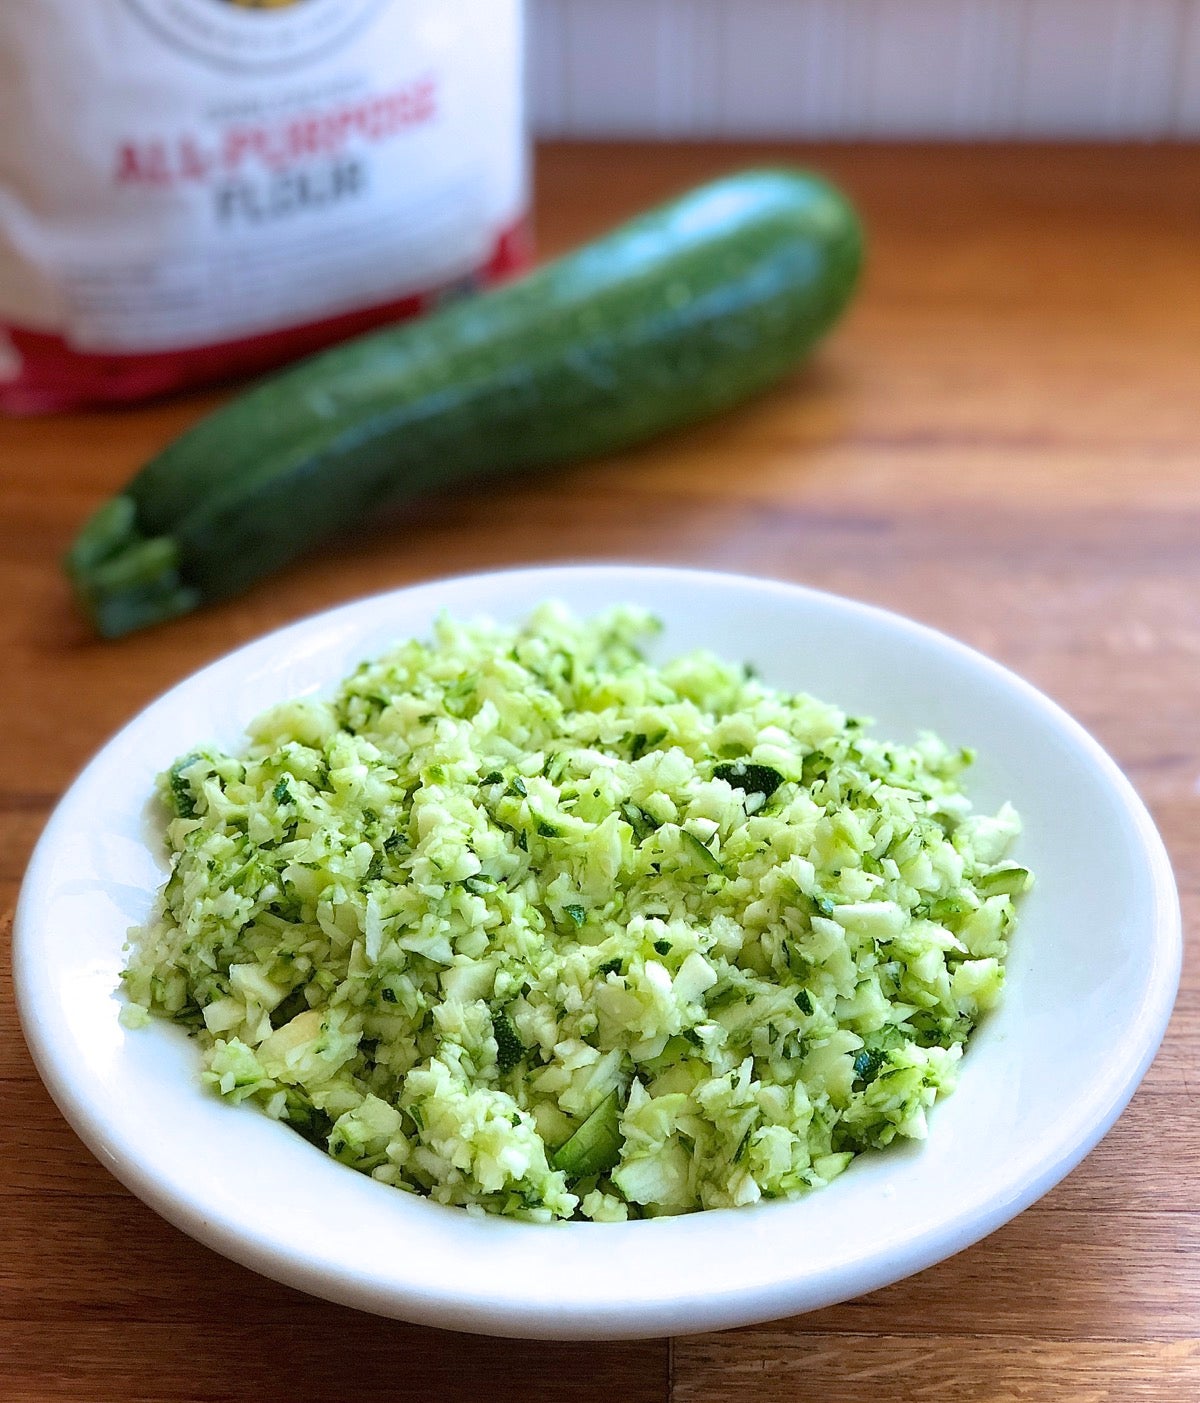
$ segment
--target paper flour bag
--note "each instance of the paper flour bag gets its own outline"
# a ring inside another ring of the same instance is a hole
[[[0,410],[27,413],[133,399],[267,368],[384,321],[421,311],[445,295],[508,273],[523,262],[528,167],[522,118],[522,0],[109,0],[4,0],[0,7]]]

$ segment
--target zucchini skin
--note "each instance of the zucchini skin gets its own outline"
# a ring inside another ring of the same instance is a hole
[[[242,590],[367,510],[469,477],[567,462],[614,451],[716,413],[777,381],[799,361],[844,309],[857,283],[862,253],[860,224],[845,197],[816,176],[784,169],[746,171],[701,187],[510,285],[333,348],[272,377],[214,412],[155,457],[86,525],[67,559],[67,570],[100,632],[112,636]]]

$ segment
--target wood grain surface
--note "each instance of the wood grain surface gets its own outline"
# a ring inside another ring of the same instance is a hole
[[[725,419],[605,462],[451,494],[370,523],[232,603],[115,644],[91,640],[74,612],[55,562],[86,512],[219,396],[193,396],[133,412],[0,423],[0,906],[8,921],[28,854],[53,802],[91,752],[148,700],[204,662],[273,626],[366,592],[465,569],[563,559],[634,559],[728,568],[798,580],[889,606],[947,630],[1012,666],[1079,716],[1126,769],[1160,823],[1179,877],[1189,944],[1179,1005],[1162,1051],[1127,1113],[1084,1164],[1036,1206],[961,1256],[869,1297],[792,1321],[670,1342],[546,1345],[465,1337],[383,1321],[314,1300],[238,1268],[170,1228],[118,1185],[68,1131],[34,1074],[15,1021],[5,938],[0,991],[0,1397],[10,1403],[56,1400],[517,1400],[709,1403],[751,1394],[762,1403],[1147,1400],[1189,1403],[1200,1397],[1200,283],[1200,152],[1195,149],[986,149],[555,146],[541,152],[538,177],[539,246],[549,254],[692,182],[753,160],[793,155],[831,172],[861,204],[871,235],[870,271],[858,306],[810,366],[776,392]]]

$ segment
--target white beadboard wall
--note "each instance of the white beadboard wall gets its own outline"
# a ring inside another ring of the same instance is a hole
[[[530,92],[535,129],[545,136],[920,138],[1167,138],[1200,136],[1200,0],[528,0]]]

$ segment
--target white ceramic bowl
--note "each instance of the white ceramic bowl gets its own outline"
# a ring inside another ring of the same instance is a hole
[[[115,1175],[167,1219],[213,1248],[263,1273],[324,1297],[408,1320],[482,1332],[543,1337],[646,1336],[727,1327],[817,1308],[884,1285],[964,1248],[1018,1213],[1068,1173],[1114,1122],[1151,1061],[1171,1011],[1180,965],[1180,913],[1168,860],[1148,814],[1113,762],[1079,726],[1037,691],[988,659],[929,629],[873,608],[791,585],[700,572],[618,566],[533,569],[441,581],[365,600],[282,629],[199,672],[138,715],[89,765],[58,806],[33,856],[20,899],[14,940],[20,1013],[37,1066],[68,1121]],[[928,1142],[861,1156],[835,1184],[802,1200],[625,1224],[537,1226],[469,1215],[399,1192],[341,1166],[253,1108],[231,1106],[200,1090],[195,1047],[170,1024],[127,1033],[119,1023],[118,975],[127,928],[145,918],[163,873],[146,807],[155,774],[198,739],[239,745],[243,724],[274,700],[327,687],[395,639],[425,632],[436,611],[513,618],[550,596],[586,612],[613,601],[646,604],[664,619],[663,655],[703,645],[758,666],[768,682],[822,697],[878,720],[878,734],[904,739],[927,727],[979,751],[971,796],[985,809],[1012,798],[1026,822],[1019,852],[1037,874],[1012,951],[1005,1000],[971,1041],[957,1092],[934,1110]]]

